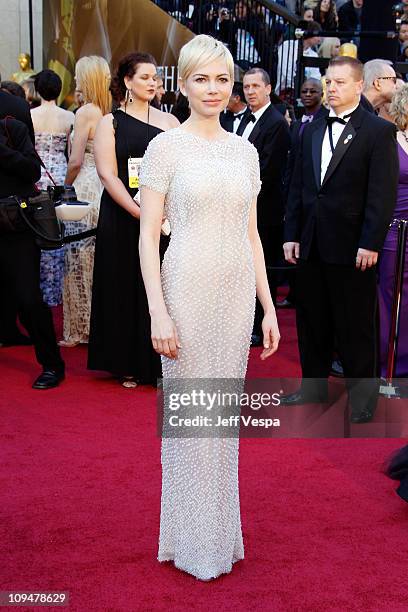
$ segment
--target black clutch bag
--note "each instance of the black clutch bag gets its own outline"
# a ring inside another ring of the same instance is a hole
[[[58,221],[55,210],[55,204],[51,191],[42,191],[39,195],[26,199],[16,198],[19,208],[19,212],[26,225],[33,231],[37,245],[44,250],[50,250],[62,247],[64,235],[63,225]]]
[[[63,227],[58,221],[55,211],[55,206],[53,200],[47,192],[40,192],[39,195],[31,198],[23,198],[15,196],[0,200],[0,234],[6,234],[19,233],[30,229],[34,234],[37,245],[42,249],[55,249],[61,247],[63,243]]]

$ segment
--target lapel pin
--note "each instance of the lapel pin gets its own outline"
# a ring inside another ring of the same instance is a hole
[[[348,142],[352,139],[352,135],[350,133],[344,141],[345,146],[347,143],[348,145]]]

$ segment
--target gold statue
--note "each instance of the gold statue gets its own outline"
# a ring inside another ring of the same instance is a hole
[[[35,72],[31,67],[31,59],[30,54],[26,53],[19,53],[18,60],[21,70],[17,72],[12,75],[12,80],[19,84],[23,81],[35,74]]]
[[[358,50],[357,46],[353,43],[343,43],[340,48],[339,52],[339,56],[348,56],[357,59],[358,55]]]

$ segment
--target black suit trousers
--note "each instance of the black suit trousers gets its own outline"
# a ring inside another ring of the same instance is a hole
[[[343,367],[353,411],[357,412],[364,407],[374,410],[378,392],[377,367],[377,281],[375,268],[367,269],[363,272],[350,265],[339,265],[324,263],[315,252],[309,260],[299,262],[296,279],[296,307],[298,340],[303,380],[302,387],[304,392],[311,389],[321,389],[317,394],[322,400],[327,392],[327,383],[321,379],[326,379],[330,373],[334,347],[338,351]],[[314,383],[309,379],[320,379],[321,383]]]
[[[33,235],[28,231],[16,233],[2,234],[0,241],[0,280],[3,296],[9,292],[14,298],[23,323],[29,333],[34,345],[37,361],[46,369],[62,370],[64,366],[56,340],[51,311],[44,302],[40,288],[40,251],[35,242]]]
[[[14,339],[18,338],[21,333],[17,326],[17,307],[15,299],[10,292],[5,292],[2,287],[0,302],[0,343],[9,343],[13,344]]]

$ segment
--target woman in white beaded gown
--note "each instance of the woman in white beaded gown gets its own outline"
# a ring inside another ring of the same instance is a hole
[[[223,43],[201,34],[184,46],[180,54],[178,70],[181,91],[189,100],[192,115],[183,125],[156,136],[144,155],[140,172],[141,198],[141,225],[140,246],[141,266],[150,308],[153,347],[162,354],[163,379],[227,378],[240,379],[245,377],[254,315],[256,291],[263,307],[264,359],[276,351],[279,341],[279,329],[268,285],[263,254],[256,223],[256,200],[260,187],[258,154],[251,143],[221,128],[218,115],[226,108],[232,90],[234,69],[232,56]],[[162,438],[162,496],[158,561],[174,561],[175,566],[202,580],[208,580],[231,571],[233,563],[244,558],[238,487],[238,438]],[[165,255],[160,276],[159,247],[160,228],[164,216],[168,218],[172,231],[170,244]]]

